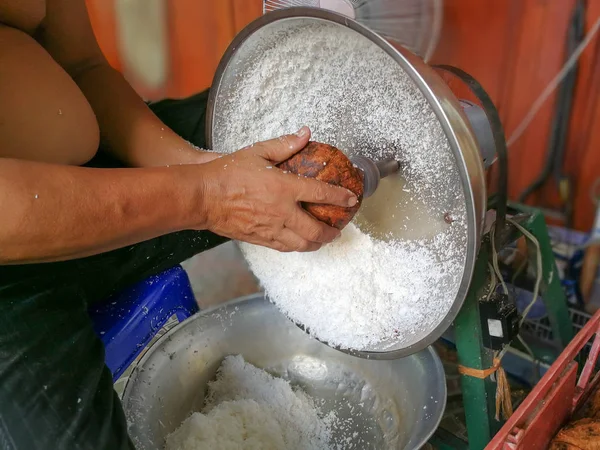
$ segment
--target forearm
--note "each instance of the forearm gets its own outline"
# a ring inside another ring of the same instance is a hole
[[[18,160],[0,159],[0,209],[2,217],[0,224],[0,264],[14,264],[63,260],[86,256],[107,251],[152,238],[160,235],[185,229],[202,223],[199,197],[202,193],[195,191],[197,184],[186,182],[190,167],[139,169],[93,169],[31,162]],[[198,197],[198,211],[189,211]]]
[[[73,77],[91,105],[97,117],[101,132],[101,138],[105,148],[124,163],[134,167],[145,167],[181,164],[197,164],[207,162],[215,158],[215,154],[199,150],[173,132],[158,119],[126,81],[122,75],[106,64],[99,64]]]

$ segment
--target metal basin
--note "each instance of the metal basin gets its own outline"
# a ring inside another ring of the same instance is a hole
[[[403,359],[387,361],[361,359],[337,351],[311,338],[290,322],[264,297],[257,295],[235,301],[197,315],[176,327],[160,339],[146,354],[128,381],[123,400],[131,437],[138,448],[144,450],[163,448],[166,436],[173,431],[193,412],[202,409],[208,381],[215,377],[216,371],[226,355],[240,354],[249,362],[300,386],[317,400],[323,400],[324,412],[334,409],[340,417],[352,417],[357,433],[353,439],[368,443],[348,448],[373,449],[416,449],[425,444],[440,423],[446,401],[446,384],[441,362],[431,347]],[[333,430],[336,440],[345,437]]]

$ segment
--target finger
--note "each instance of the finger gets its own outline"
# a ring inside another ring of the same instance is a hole
[[[266,242],[265,242],[258,244],[276,251],[281,252],[289,252],[294,251],[290,249],[285,245],[278,241],[274,240]]]
[[[265,247],[282,252],[293,251],[283,244],[275,239],[267,239],[253,235],[246,235],[248,236],[238,237],[237,240],[250,244]]]
[[[352,207],[356,205],[358,201],[357,196],[347,189],[332,185],[328,183],[308,178],[299,177],[294,180],[296,191],[296,201],[321,204],[326,204],[347,207]]]
[[[285,226],[301,237],[308,241],[320,243],[329,243],[336,239],[340,235],[340,231],[336,228],[330,226],[318,220],[311,216],[304,210],[298,206],[295,212],[286,222]]]
[[[321,246],[321,243],[316,242],[312,242],[301,237],[289,228],[283,228],[279,233],[277,237],[277,241],[279,242],[290,251],[301,252],[309,252],[318,250]]]
[[[311,134],[309,127],[302,127],[299,131],[294,134],[285,135],[278,138],[256,144],[253,149],[257,155],[262,157],[275,163],[279,163],[288,159],[296,153],[303,149],[308,144]]]

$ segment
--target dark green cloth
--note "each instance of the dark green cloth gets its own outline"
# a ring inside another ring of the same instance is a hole
[[[187,231],[168,235],[99,255],[65,262],[7,266],[0,266],[0,450],[117,450],[134,448],[127,434],[127,427],[121,404],[113,388],[111,373],[104,363],[104,347],[94,332],[88,312],[91,303],[105,300],[111,295],[136,282],[174,266],[198,253],[223,243],[225,239],[208,232]],[[149,105],[163,122],[187,140],[200,147],[205,145],[204,129],[207,92],[182,100],[167,100]],[[119,163],[101,152],[87,165],[93,167],[118,167]],[[69,214],[68,210],[56,213]]]

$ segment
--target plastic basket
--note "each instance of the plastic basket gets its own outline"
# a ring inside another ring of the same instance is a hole
[[[554,338],[551,326],[549,321],[546,317],[538,320],[525,320],[522,330],[534,336],[540,340],[550,344],[554,342]],[[575,308],[569,308],[569,313],[575,333],[581,331],[592,317],[590,314]]]
[[[487,446],[485,450],[537,450],[545,449],[563,424],[587,398],[600,379],[599,374],[595,369],[600,351],[600,310],[585,325],[550,368],[520,406]],[[585,363],[579,376],[579,365],[576,360],[581,355],[586,355]],[[589,351],[584,350],[591,343]]]

